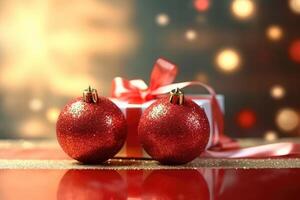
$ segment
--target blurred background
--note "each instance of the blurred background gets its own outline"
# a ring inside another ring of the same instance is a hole
[[[175,82],[197,80],[211,85],[219,93],[225,95],[225,125],[226,133],[233,137],[259,137],[270,141],[282,137],[300,136],[300,25],[300,0],[226,0],[222,1],[212,0],[167,0],[163,1],[101,0],[75,0],[71,2],[64,0],[0,0],[0,139],[25,138],[55,138],[55,123],[60,110],[67,101],[82,94],[82,90],[90,84],[96,88],[102,95],[109,96],[111,87],[111,80],[116,76],[122,76],[129,79],[140,78],[148,81],[154,61],[161,56],[170,60],[179,66],[179,74]],[[188,92],[203,92],[198,90]]]

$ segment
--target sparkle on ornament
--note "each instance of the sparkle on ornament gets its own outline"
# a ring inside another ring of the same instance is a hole
[[[163,13],[159,14],[156,16],[156,23],[161,26],[164,26],[168,25],[170,20],[168,15]]]
[[[196,118],[194,113],[188,113],[187,115],[187,119],[188,123],[192,124],[195,128],[200,128],[201,126],[200,122],[199,121],[198,119],[197,121],[197,116]]]
[[[81,114],[84,108],[84,104],[80,101],[73,103],[70,107],[69,112],[75,117],[79,117]]]
[[[194,6],[196,10],[201,12],[204,11],[208,10],[208,9],[210,5],[210,0],[194,0]]]
[[[236,50],[230,49],[225,49],[219,52],[218,51],[215,61],[216,63],[218,68],[222,71],[227,73],[231,73],[237,70],[240,64],[240,57]]]
[[[300,14],[300,0],[289,0],[289,6],[292,11],[293,12],[297,14]]]
[[[284,97],[285,95],[285,90],[282,86],[278,85],[276,85],[272,87],[270,91],[271,97],[273,97],[275,99],[280,99]]]
[[[278,139],[278,136],[276,132],[274,131],[270,131],[272,130],[268,131],[264,134],[264,139],[269,142],[270,142],[274,141]]]
[[[106,116],[105,119],[107,125],[111,125],[112,123],[112,117],[110,116]]]
[[[233,0],[231,6],[231,10],[234,15],[239,19],[247,19],[253,16],[255,10],[255,6],[253,1],[251,0]]]
[[[188,30],[187,32],[186,30],[185,36],[187,40],[192,41],[196,39],[197,35],[196,31],[192,30]]]
[[[39,99],[38,98],[34,98],[29,101],[29,106],[30,110],[34,111],[36,112],[41,110],[43,106],[43,102]]]
[[[288,132],[290,132],[296,129],[299,125],[299,116],[297,112],[294,109],[290,108],[283,108],[277,112],[276,119],[276,123],[279,128],[283,131]]]
[[[49,122],[54,123],[56,122],[58,117],[60,113],[60,110],[57,108],[49,108],[46,113],[46,116]]]
[[[289,49],[289,54],[291,58],[294,62],[300,63],[300,39],[297,40],[292,42]]]
[[[155,106],[153,109],[153,112],[151,112],[151,115],[150,115],[152,119],[158,119],[162,116],[166,114],[166,110],[164,106],[162,105],[157,105],[159,106]]]
[[[270,40],[276,41],[281,39],[283,34],[283,32],[280,26],[276,25],[271,25],[273,26],[268,27],[266,32],[267,36]]]

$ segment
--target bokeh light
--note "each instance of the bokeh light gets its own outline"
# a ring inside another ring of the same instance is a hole
[[[29,137],[31,138],[44,136],[48,133],[48,129],[46,125],[41,119],[34,118],[30,118],[23,122],[22,123],[19,128],[20,129],[19,131],[22,135],[20,136],[25,137]]]
[[[233,0],[231,6],[231,10],[234,15],[235,16],[239,19],[243,19],[242,20],[251,18],[253,15],[255,10],[255,6],[253,1],[251,0]]]
[[[127,57],[129,52],[136,48],[138,31],[131,26],[134,3],[118,7],[118,3],[107,1],[73,1],[71,7],[69,1],[64,0],[58,1],[47,0],[39,1],[35,0],[26,2],[3,0],[1,4],[0,27],[0,49],[1,53],[0,74],[0,92],[5,94],[1,100],[0,111],[0,120],[5,121],[13,121],[13,123],[0,124],[2,131],[0,137],[5,138],[15,135],[20,138],[24,135],[30,137],[38,136],[42,137],[54,132],[54,126],[49,126],[49,120],[53,121],[54,117],[41,116],[44,112],[46,105],[52,105],[54,100],[59,106],[67,97],[73,97],[81,94],[83,88],[88,84],[101,86],[103,93],[109,92],[111,78],[119,73],[122,69],[116,67],[121,63],[118,59]],[[30,119],[35,115],[42,110],[39,114],[40,119]],[[99,61],[98,57],[106,56],[105,61]]]
[[[240,56],[236,50],[232,49],[226,49],[219,51],[216,56],[215,62],[216,62],[218,68],[222,71],[227,73],[231,73],[235,71],[239,68],[240,64],[241,61]]]
[[[29,103],[29,109],[35,112],[39,111],[43,108],[43,104],[42,100],[41,100],[37,98],[34,98],[30,100]]]
[[[170,20],[169,16],[167,14],[163,13],[159,14],[156,16],[156,23],[160,26],[165,26],[169,24]]]
[[[249,109],[244,109],[240,111],[237,115],[237,124],[242,128],[248,129],[253,127],[255,124],[257,120],[256,114],[253,110]]]
[[[25,3],[18,1],[11,1],[5,0],[1,5],[0,28],[1,57],[0,78],[0,88],[9,89],[9,95],[14,96],[25,90],[38,91],[46,90],[53,93],[56,96],[73,96],[77,94],[80,87],[87,84],[100,84],[94,79],[100,79],[89,72],[92,67],[91,55],[109,55],[118,56],[127,54],[128,50],[135,45],[136,38],[133,30],[129,25],[130,15],[129,6],[119,7],[115,6],[111,3],[99,1],[74,1],[70,7],[68,1],[63,0],[59,3],[52,1],[30,1]],[[114,24],[122,24],[125,26],[111,26],[103,25],[99,26],[90,22],[94,20]]]
[[[208,9],[210,5],[210,0],[194,0],[194,6],[197,11],[202,12],[208,10]]]
[[[192,41],[196,39],[197,35],[197,34],[195,30],[187,30],[185,34],[186,39],[190,41]]]
[[[196,22],[200,24],[206,23],[207,21],[207,17],[203,15],[201,15],[199,14],[196,18]]]
[[[268,27],[266,31],[266,34],[269,39],[275,41],[277,41],[281,39],[283,35],[283,32],[281,27],[277,25],[272,25]]]
[[[300,14],[300,0],[289,0],[289,6],[292,11],[297,14]]]
[[[293,41],[290,46],[289,51],[290,58],[295,62],[300,63],[300,39]]]
[[[26,149],[30,149],[34,147],[35,147],[35,143],[30,141],[24,140],[26,141],[22,141],[21,144],[22,148]]]
[[[196,80],[201,82],[204,83],[208,83],[208,78],[207,74],[201,72],[197,74],[196,74],[195,78]]]
[[[280,110],[279,110],[276,115],[276,123],[279,128],[283,131],[286,132],[290,132],[296,129],[299,125],[299,116],[298,114],[294,109],[290,108],[284,108]]]
[[[278,135],[275,131],[269,130],[270,131],[266,131],[264,135],[264,139],[269,142],[270,142],[274,141],[278,139]]]
[[[46,117],[48,121],[52,123],[56,123],[58,117],[60,113],[60,110],[58,108],[52,107],[54,108],[49,108],[46,113]]]
[[[270,93],[271,97],[275,99],[280,99],[284,97],[286,92],[284,88],[285,87],[283,87],[280,85],[275,85],[271,88]]]

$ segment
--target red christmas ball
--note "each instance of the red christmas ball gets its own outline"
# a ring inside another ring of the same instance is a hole
[[[154,159],[164,164],[183,164],[193,160],[204,151],[209,139],[210,129],[208,120],[206,115],[204,109],[200,107],[190,99],[184,99],[183,93],[178,89],[171,92],[170,97],[165,97],[160,99],[153,103],[150,107],[146,109],[141,117],[138,129],[139,138],[142,145],[146,152]]]
[[[76,98],[67,104],[62,110],[58,118],[56,126],[57,138],[60,145],[65,152],[71,157],[83,163],[102,163],[115,155],[120,150],[124,143],[127,135],[126,121],[123,114],[115,104],[105,97],[98,97],[96,90],[90,88],[86,90],[85,89],[83,97]]]

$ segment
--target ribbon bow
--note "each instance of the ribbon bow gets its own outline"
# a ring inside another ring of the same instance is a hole
[[[148,101],[157,98],[157,96],[168,93],[173,89],[177,88],[181,89],[189,86],[193,86],[197,85],[202,87],[206,89],[214,98],[215,96],[215,91],[209,86],[203,83],[196,81],[192,81],[176,83],[173,83],[176,77],[178,69],[176,65],[164,59],[159,58],[155,63],[151,74],[149,88],[143,80],[139,79],[129,80],[119,77],[114,78],[112,82],[112,97],[128,101],[132,103],[139,103]]]
[[[170,62],[161,58],[159,58],[156,62],[153,68],[151,75],[149,87],[147,85],[143,80],[139,79],[131,80],[127,80],[123,78],[119,77],[114,78],[112,84],[112,97],[124,100],[127,100],[132,103],[138,103],[147,101],[153,99],[155,99],[157,95],[165,93],[171,91],[156,91],[163,86],[170,85],[174,80],[177,74],[177,66]]]

